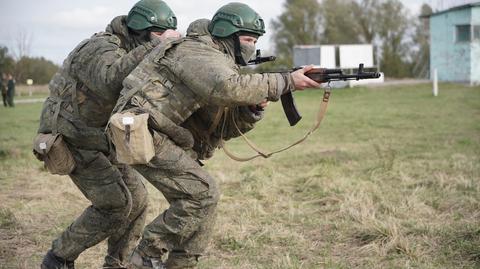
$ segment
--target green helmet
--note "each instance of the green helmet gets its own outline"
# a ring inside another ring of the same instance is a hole
[[[176,29],[177,25],[177,20],[174,13],[170,8],[164,1],[158,0],[141,0],[136,3],[130,11],[126,19],[127,25],[131,29],[139,31],[144,30],[151,28],[158,30]]]
[[[251,8],[247,5],[242,3],[233,2],[223,6],[216,12],[209,26],[209,31],[213,36],[223,38],[238,32],[245,32],[252,33],[259,36],[263,35],[265,32],[265,27],[263,19]]]

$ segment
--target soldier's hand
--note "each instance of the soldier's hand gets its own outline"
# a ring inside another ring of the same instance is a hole
[[[270,102],[266,100],[265,100],[260,103],[256,105],[249,106],[249,108],[252,112],[257,113],[259,111],[264,111],[264,109],[268,106]]]
[[[262,109],[266,108],[269,104],[270,102],[266,100],[264,100],[264,101],[257,105],[258,106],[262,108]]]
[[[151,32],[150,35],[151,39],[159,39],[161,42],[167,39],[168,38],[174,38],[174,39],[182,37],[180,33],[176,31],[171,29],[168,29],[162,33],[156,32]]]
[[[296,90],[302,90],[306,88],[319,88],[320,84],[311,79],[306,76],[305,77],[305,73],[313,69],[314,67],[312,64],[301,69],[299,69],[291,73],[291,74]]]

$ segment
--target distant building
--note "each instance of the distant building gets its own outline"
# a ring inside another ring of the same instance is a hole
[[[293,60],[294,66],[302,66],[311,64],[320,66],[324,68],[330,68],[353,69],[358,68],[359,63],[363,63],[365,68],[374,68],[375,66],[373,60],[373,45],[369,44],[351,44],[347,45],[296,45],[293,49]]]
[[[455,7],[439,12],[430,15],[430,64],[431,74],[433,74],[433,70],[437,69],[438,78],[440,81],[457,82],[463,82],[472,84],[480,84],[480,2],[468,4]]]
[[[335,68],[346,69],[350,72],[359,67],[359,64],[363,64],[366,69],[378,69],[374,64],[373,51],[374,53],[373,45],[369,44],[346,44],[344,45],[297,45],[293,47],[293,64],[297,67],[313,64],[325,68]],[[339,87],[352,86],[384,82],[384,76],[382,72],[380,78],[357,81],[350,81],[346,82],[342,81],[337,81],[330,83],[330,86],[335,87]]]

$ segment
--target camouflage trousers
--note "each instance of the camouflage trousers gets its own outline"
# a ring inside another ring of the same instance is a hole
[[[126,165],[114,165],[102,152],[77,149],[70,147],[77,166],[70,176],[72,180],[81,191],[91,204],[58,238],[53,241],[52,248],[54,254],[68,260],[74,260],[86,249],[91,247],[108,238],[108,252],[105,258],[105,267],[120,267],[125,265],[136,243],[140,237],[145,223],[145,219],[147,203],[147,193],[140,174]]]
[[[166,262],[167,268],[191,268],[196,266],[198,259],[202,254],[208,243],[215,222],[215,211],[219,196],[216,184],[212,177],[202,168],[197,161],[181,148],[175,145],[172,141],[162,134],[155,133],[154,137],[156,154],[148,164],[132,166],[162,193],[170,205],[165,211],[146,226],[137,250],[145,256],[160,258],[168,251],[168,258]]]

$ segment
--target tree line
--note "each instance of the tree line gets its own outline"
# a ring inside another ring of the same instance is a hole
[[[410,14],[405,6],[398,0],[285,0],[283,13],[271,21],[274,31],[272,40],[277,58],[276,62],[263,64],[257,67],[258,71],[280,70],[292,67],[293,47],[297,45],[359,44],[360,43],[373,44],[377,52],[374,57],[381,70],[389,77],[428,77],[429,67],[429,47],[428,28],[421,19]],[[0,46],[0,73],[13,73],[18,83],[24,83],[28,79],[33,79],[35,84],[47,84],[59,67],[52,62],[42,57],[31,57],[21,53],[15,58],[10,55],[7,47]],[[431,7],[425,4],[421,7],[420,14],[427,15],[432,13]]]
[[[285,0],[284,5],[284,12],[277,18],[272,21],[274,31],[273,40],[278,61],[258,68],[262,69],[285,68],[291,67],[292,63],[293,47],[297,45],[358,44],[372,44],[376,47],[375,61],[386,75],[392,77],[428,77],[429,63],[429,51],[428,28],[425,24],[429,20],[423,20],[410,14],[407,8],[398,0]],[[420,11],[420,15],[428,15],[432,13],[431,7],[424,3]]]
[[[35,84],[47,84],[58,69],[59,67],[51,61],[46,59],[42,57],[32,57],[24,55],[17,59],[10,55],[7,47],[0,46],[0,73],[9,73],[13,75],[18,83],[25,84],[27,79],[32,79]]]

